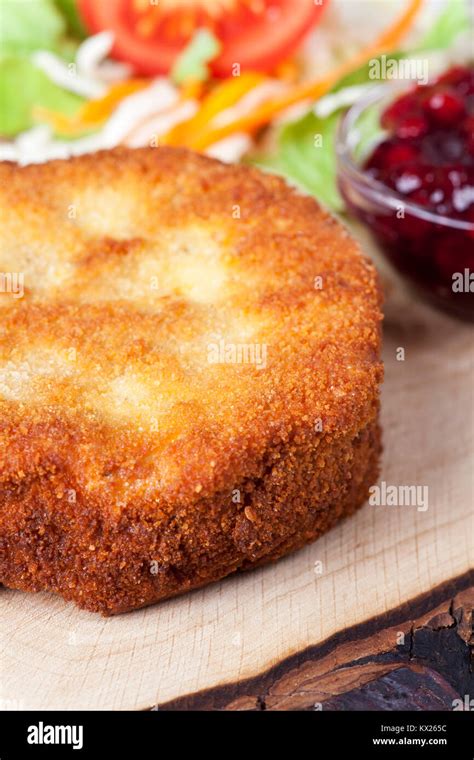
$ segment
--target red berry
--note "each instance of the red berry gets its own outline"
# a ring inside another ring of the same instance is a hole
[[[408,93],[395,100],[383,113],[381,119],[381,125],[385,128],[390,129],[396,127],[401,121],[421,114],[419,101],[413,90]]]
[[[410,202],[414,203],[414,204],[425,208],[429,208],[430,204],[430,199],[427,195],[426,190],[420,189],[413,193],[410,197]]]
[[[413,139],[418,138],[426,134],[428,127],[426,120],[420,116],[414,116],[412,117],[408,117],[403,120],[396,126],[395,133],[400,139]]]
[[[461,97],[465,97],[474,94],[474,69],[462,66],[455,66],[439,78],[438,82],[444,84],[450,85]]]
[[[404,144],[397,143],[388,149],[385,157],[384,164],[387,168],[400,167],[417,159],[417,152],[413,146]]]
[[[459,131],[445,128],[429,132],[424,138],[421,145],[421,151],[424,161],[434,167],[442,166],[456,162],[461,161],[466,158],[466,151],[465,138]]]
[[[457,65],[453,66],[441,75],[438,79],[438,83],[444,83],[452,85],[456,84],[463,80],[466,75],[466,69],[469,73],[469,69],[463,66]]]
[[[400,165],[402,163],[407,163],[417,158],[417,150],[412,146],[403,144],[398,140],[392,138],[383,141],[377,146],[369,158],[366,163],[366,169],[375,169],[379,171],[383,169]]]
[[[465,109],[463,101],[458,95],[451,91],[447,90],[436,91],[426,97],[423,103],[424,111],[436,124],[444,126],[456,126],[459,121],[465,114]]]
[[[466,148],[468,156],[474,157],[474,114],[464,119],[462,125],[462,130],[466,138]],[[474,109],[474,103],[473,106]]]

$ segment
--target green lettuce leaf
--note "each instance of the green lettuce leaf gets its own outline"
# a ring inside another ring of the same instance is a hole
[[[72,116],[77,110],[83,101],[80,97],[64,90],[53,83],[42,71],[37,68],[25,57],[5,57],[0,60],[0,102],[2,106],[0,110],[0,135],[11,137],[18,133],[31,127],[36,123],[33,114],[33,107],[37,105]]]
[[[275,156],[258,158],[255,162],[263,168],[285,176],[301,189],[315,196],[326,205],[336,210],[343,209],[342,201],[336,186],[335,134],[339,111],[324,119],[317,117],[313,112],[309,112],[304,117],[284,126],[279,137],[279,150]]]
[[[80,39],[84,39],[88,34],[85,26],[82,20],[78,9],[76,0],[53,0],[65,20],[67,27],[67,31],[71,34]]]
[[[171,78],[177,84],[182,84],[188,80],[206,81],[210,75],[209,69],[207,64],[215,58],[220,53],[221,45],[215,36],[208,29],[201,29],[196,31],[191,41],[179,56],[175,63],[171,72]]]
[[[0,56],[16,54],[27,54],[39,49],[54,49],[66,30],[65,20],[51,0],[0,0]]]
[[[472,28],[470,23],[468,2],[465,0],[446,0],[443,9],[437,17],[432,27],[421,41],[417,51],[425,51],[446,49],[451,45],[459,34]]]

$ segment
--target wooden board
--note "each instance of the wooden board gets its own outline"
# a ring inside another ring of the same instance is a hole
[[[0,645],[0,709],[145,709],[157,705],[199,705],[199,699],[188,695],[235,684],[232,694],[243,699],[242,708],[255,708],[257,691],[239,690],[238,686],[285,662],[288,672],[306,657],[294,657],[305,650],[327,652],[329,647],[344,663],[343,653],[337,653],[343,631],[353,631],[354,641],[363,638],[372,653],[388,652],[398,646],[386,638],[411,629],[410,600],[424,598],[422,614],[449,615],[447,629],[462,621],[465,646],[469,645],[466,623],[470,601],[460,600],[465,615],[455,619],[450,598],[467,587],[466,574],[473,565],[473,507],[472,454],[473,416],[472,375],[474,353],[472,328],[420,305],[392,283],[386,308],[385,347],[386,378],[383,393],[384,461],[382,479],[390,486],[428,486],[428,510],[412,506],[367,506],[312,545],[274,565],[235,577],[160,605],[109,620],[81,611],[49,594],[30,595],[4,589],[0,591],[1,640]],[[366,678],[353,680],[357,688],[379,677],[375,665]],[[457,578],[441,598],[435,587]],[[384,627],[385,651],[376,635]],[[217,705],[208,697],[201,705]],[[399,361],[401,347],[405,352],[404,361]]]

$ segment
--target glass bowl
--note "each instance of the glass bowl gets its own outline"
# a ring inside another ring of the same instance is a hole
[[[437,214],[417,205],[387,186],[375,180],[363,170],[363,164],[378,143],[389,134],[380,124],[380,117],[390,103],[409,88],[411,84],[398,82],[375,86],[344,114],[339,126],[336,142],[338,181],[340,191],[350,212],[368,227],[378,246],[391,263],[420,295],[438,307],[464,319],[474,321],[474,223]]]

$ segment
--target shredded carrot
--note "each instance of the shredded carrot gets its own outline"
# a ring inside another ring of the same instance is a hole
[[[107,119],[114,110],[118,103],[126,97],[148,86],[149,81],[140,79],[134,79],[126,81],[119,82],[111,86],[105,95],[101,98],[88,101],[84,103],[73,117],[69,117],[63,114],[38,106],[33,109],[33,116],[40,121],[49,125],[56,133],[72,137],[80,135],[94,129]]]
[[[89,127],[81,122],[77,122],[75,118],[69,117],[59,112],[52,111],[41,106],[34,106],[32,110],[32,115],[35,121],[48,125],[57,134],[71,137],[75,137],[85,133]]]
[[[190,80],[183,84],[180,93],[180,100],[194,99],[199,100],[201,97],[203,92],[204,84],[201,80]]]
[[[179,124],[163,137],[162,144],[175,145],[183,145],[190,136],[204,130],[213,117],[234,104],[248,92],[267,79],[264,74],[256,72],[247,72],[238,77],[230,77],[219,84],[204,98],[199,109],[195,116]]]
[[[279,63],[275,71],[276,78],[282,81],[290,84],[294,84],[297,80],[300,72],[300,68],[294,59],[287,59]]]
[[[268,123],[273,118],[294,104],[306,100],[315,100],[328,92],[338,80],[350,73],[369,59],[377,56],[390,49],[394,49],[409,29],[422,4],[423,0],[410,0],[408,7],[393,25],[383,32],[376,42],[366,47],[355,55],[352,59],[338,66],[323,78],[309,83],[304,83],[284,94],[280,97],[266,102],[261,105],[252,113],[248,114],[218,128],[207,127],[199,132],[189,133],[185,141],[180,143],[200,151],[231,134],[238,132],[252,133]]]
[[[77,116],[79,121],[90,123],[103,121],[110,115],[120,101],[126,97],[148,86],[150,82],[145,79],[131,79],[131,80],[119,82],[111,86],[104,97],[86,102],[81,108]]]

